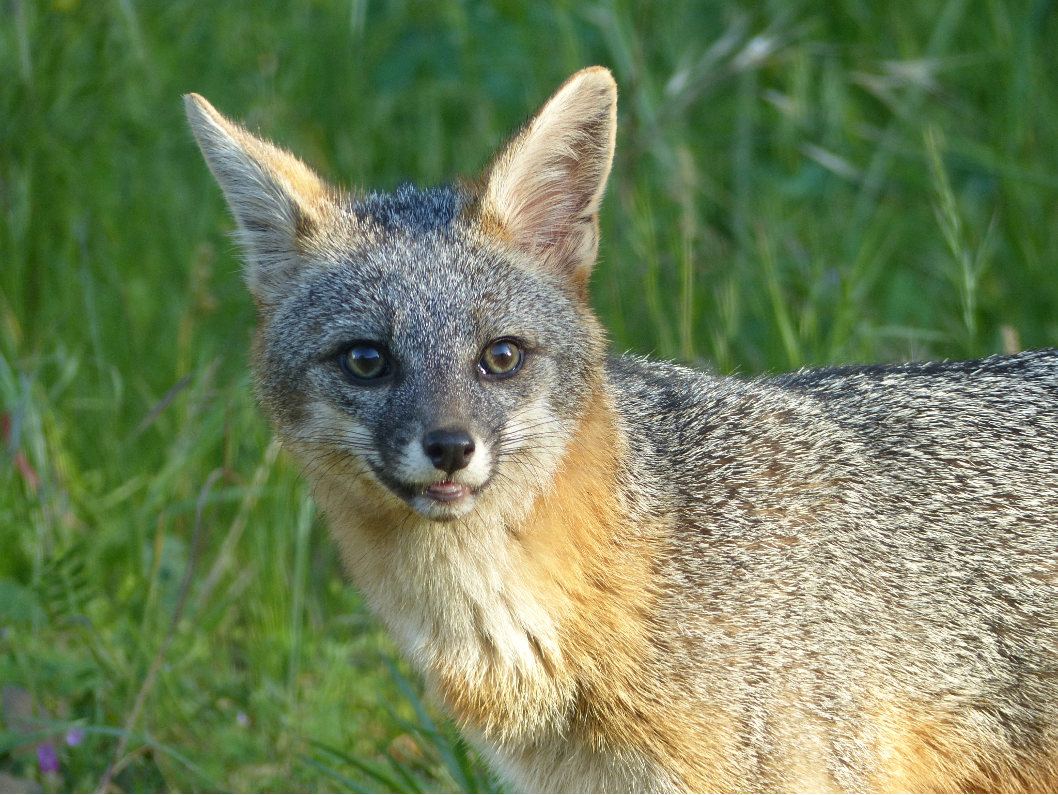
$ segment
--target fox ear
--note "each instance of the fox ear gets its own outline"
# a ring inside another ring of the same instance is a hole
[[[569,278],[582,294],[586,293],[586,285],[598,251],[598,210],[610,170],[615,144],[617,87],[608,69],[593,66],[576,73],[566,81],[498,156],[487,173],[482,212],[483,223],[497,230],[511,244]]]
[[[304,267],[303,255],[309,243],[335,209],[333,191],[310,169],[292,155],[252,135],[220,114],[201,95],[189,94],[184,97],[187,118],[209,167],[222,189],[238,225],[238,238],[244,249],[246,260],[245,279],[259,306],[269,306],[279,302],[297,272]]]

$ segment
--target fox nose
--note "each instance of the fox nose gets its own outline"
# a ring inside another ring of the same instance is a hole
[[[474,440],[467,431],[461,429],[453,430],[439,430],[430,431],[423,439],[424,452],[436,467],[450,474],[467,466],[475,448]]]

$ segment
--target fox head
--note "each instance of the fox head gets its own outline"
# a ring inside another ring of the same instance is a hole
[[[521,505],[542,487],[560,459],[576,421],[599,386],[606,340],[587,302],[587,284],[598,248],[598,210],[612,161],[616,128],[616,86],[608,70],[596,66],[573,75],[502,149],[479,181],[423,190],[404,185],[392,194],[353,194],[329,186],[299,160],[223,117],[202,96],[185,96],[188,119],[207,162],[229,202],[245,257],[245,277],[260,314],[253,355],[258,396],[284,442],[314,471],[370,481],[392,506],[431,520],[456,520],[488,505]]]

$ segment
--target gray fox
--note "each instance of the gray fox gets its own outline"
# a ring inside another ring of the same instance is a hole
[[[526,791],[1020,791],[1058,789],[1058,351],[1044,351],[965,362],[832,368],[759,379],[726,378],[632,356],[613,356],[586,293],[597,250],[599,209],[615,145],[617,87],[608,70],[596,66],[573,74],[496,156],[480,180],[431,189],[402,186],[390,195],[347,193],[328,186],[300,161],[224,118],[199,95],[185,97],[190,125],[234,215],[259,318],[252,354],[258,398],[286,447],[301,460],[349,574],[405,655],[499,774]]]

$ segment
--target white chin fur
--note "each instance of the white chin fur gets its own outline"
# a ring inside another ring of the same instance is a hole
[[[417,513],[428,519],[440,521],[457,519],[467,514],[473,510],[478,500],[477,495],[470,493],[458,500],[448,501],[440,501],[424,495],[413,497],[409,504]]]

